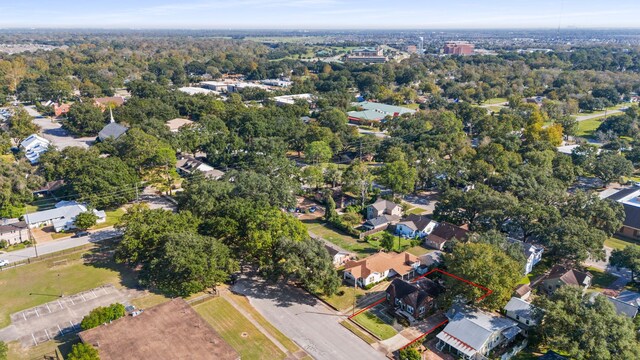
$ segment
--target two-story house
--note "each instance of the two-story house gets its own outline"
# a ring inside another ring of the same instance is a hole
[[[436,348],[441,351],[448,351],[453,353],[464,359],[483,359],[489,356],[493,350],[499,347],[508,345],[521,331],[517,322],[495,313],[487,312],[473,308],[454,306],[447,314],[449,322],[443,330],[436,336],[438,340]]]
[[[29,231],[27,223],[24,221],[17,221],[19,222],[8,223],[0,225],[0,240],[6,241],[8,245],[12,245],[23,242],[29,240]]]
[[[444,292],[444,288],[439,284],[432,280],[424,278],[412,283],[396,277],[386,289],[386,298],[388,303],[398,315],[405,317],[412,324],[416,319],[420,319],[429,314],[431,310],[437,308],[437,298]]]
[[[363,226],[366,230],[381,230],[386,229],[389,225],[397,222],[402,217],[402,208],[397,204],[391,201],[381,199],[366,207],[367,213],[367,219]]]
[[[526,261],[524,268],[524,275],[529,274],[533,269],[533,267],[541,261],[544,249],[540,246],[534,245],[529,243],[525,243],[519,240],[513,238],[509,238],[508,241],[511,243],[519,244],[522,248]]]
[[[404,279],[410,279],[414,277],[417,269],[420,265],[419,259],[415,256],[407,252],[397,253],[390,253],[380,252],[358,261],[346,261],[344,273],[344,279],[351,284],[355,282],[358,286],[365,287],[391,277],[398,276]]]
[[[591,285],[591,281],[593,277],[589,272],[584,272],[573,269],[568,269],[560,265],[555,265],[545,279],[543,280],[541,285],[543,290],[551,295],[554,291],[562,286],[568,285],[577,286],[585,290]]]
[[[534,326],[538,325],[540,319],[541,313],[536,307],[521,299],[513,296],[507,304],[506,304],[504,309],[506,316],[518,322],[523,330],[523,334],[527,334],[529,329]]]

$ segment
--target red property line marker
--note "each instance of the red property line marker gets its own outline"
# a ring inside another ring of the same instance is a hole
[[[410,346],[419,341],[438,328],[444,325],[450,321],[448,320],[444,320],[444,321],[438,324],[430,329],[429,330],[413,340],[398,350],[402,350]]]

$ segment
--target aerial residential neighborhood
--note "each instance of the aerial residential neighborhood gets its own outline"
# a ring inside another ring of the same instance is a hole
[[[137,0],[109,4],[29,1],[1,4],[0,41],[0,360],[215,359],[347,360],[364,359],[425,360],[640,359],[640,53],[639,4],[630,0],[563,2],[375,2],[335,0],[148,2]]]

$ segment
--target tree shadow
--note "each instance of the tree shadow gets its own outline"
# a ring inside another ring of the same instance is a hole
[[[283,282],[271,283],[258,278],[244,278],[239,280],[231,287],[231,291],[238,294],[253,298],[270,300],[276,303],[276,307],[289,307],[295,304],[313,306],[319,303],[319,300],[312,295],[296,287]]]

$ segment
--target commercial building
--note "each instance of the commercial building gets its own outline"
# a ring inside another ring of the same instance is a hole
[[[445,43],[443,50],[443,53],[449,55],[472,55],[474,52],[474,45],[467,42],[455,41]]]
[[[378,103],[374,102],[364,101],[362,102],[354,103],[350,104],[358,109],[354,111],[350,111],[347,113],[349,121],[353,123],[369,125],[380,122],[388,116],[394,118],[406,114],[412,114],[417,111],[408,108],[397,106]]]
[[[240,359],[239,354],[188,304],[182,298],[177,298],[170,301],[145,310],[137,316],[127,316],[114,321],[80,333],[80,338],[83,343],[91,345],[97,349],[100,359],[105,360],[125,359],[136,360],[159,359],[204,359],[235,360]]]
[[[310,105],[314,105],[316,98],[313,94],[304,93],[302,94],[287,95],[277,96],[272,99],[276,102],[276,105],[293,105],[297,101],[306,101]]]
[[[178,90],[189,95],[204,94],[219,94],[219,92],[212,90],[204,88],[198,87],[179,87]]]
[[[351,62],[374,63],[385,63],[388,59],[384,54],[383,49],[379,47],[368,47],[366,48],[361,48],[352,50],[349,55],[348,54],[345,60]]]

